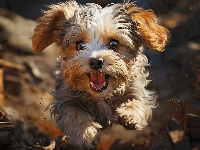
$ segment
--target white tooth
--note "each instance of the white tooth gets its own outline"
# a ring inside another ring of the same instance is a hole
[[[106,82],[104,82],[103,84],[105,87],[106,83]]]

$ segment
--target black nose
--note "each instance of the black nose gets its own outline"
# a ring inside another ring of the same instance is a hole
[[[101,58],[90,58],[89,63],[90,67],[96,70],[97,70],[103,67],[103,59]]]

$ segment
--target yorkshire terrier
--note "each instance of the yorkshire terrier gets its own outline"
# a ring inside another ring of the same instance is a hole
[[[115,124],[120,124],[129,130],[140,130],[146,127],[152,116],[152,108],[157,107],[157,97],[152,90],[150,91],[145,88],[150,81],[147,79],[148,73],[144,67],[149,65],[146,57],[143,53],[143,43],[151,49],[163,51],[168,40],[169,32],[167,29],[159,25],[153,10],[145,10],[130,2],[119,4],[111,4],[103,8],[99,5],[95,4],[90,4],[82,5],[72,0],[66,2],[50,6],[48,11],[44,11],[44,16],[39,19],[39,25],[35,28],[35,32],[32,39],[34,51],[37,53],[41,52],[48,46],[54,42],[60,47],[60,53],[58,63],[59,70],[55,72],[56,88],[51,93],[55,100],[49,104],[50,110],[56,121],[57,126],[64,134],[68,136],[71,143],[78,146],[82,149],[87,149],[92,148],[98,143],[99,137],[99,130],[106,128]]]

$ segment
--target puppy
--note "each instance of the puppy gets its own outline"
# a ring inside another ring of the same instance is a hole
[[[96,4],[81,5],[74,1],[66,1],[68,2],[52,5],[48,11],[44,11],[44,16],[39,19],[39,24],[35,29],[35,33],[32,39],[33,47],[36,53],[42,52],[45,48],[54,42],[60,47],[60,53],[58,63],[59,70],[55,72],[56,88],[51,93],[54,99],[47,108],[51,107],[51,113],[54,117],[58,128],[68,136],[71,143],[78,146],[82,149],[87,149],[92,148],[98,143],[99,137],[98,131],[114,124],[121,124],[127,129],[142,130],[152,118],[152,108],[156,108],[156,96],[153,91],[148,91],[145,87],[150,81],[146,79],[149,73],[145,70],[145,66],[148,66],[148,61],[145,55],[142,54],[142,47],[145,43],[149,48],[160,51],[164,50],[169,34],[168,30],[162,26],[158,25],[156,17],[152,10],[145,10],[134,5],[134,3],[114,4],[109,5],[104,8]]]

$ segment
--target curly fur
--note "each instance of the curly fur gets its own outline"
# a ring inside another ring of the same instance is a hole
[[[142,54],[142,45],[145,44],[151,48],[159,51],[163,51],[167,41],[168,34],[168,30],[157,24],[157,21],[152,11],[146,11],[141,8],[136,7],[133,3],[121,4],[113,4],[103,8],[96,4],[88,4],[83,6],[73,1],[50,6],[50,10],[44,12],[44,16],[39,19],[39,24],[35,29],[35,33],[33,37],[33,47],[35,52],[41,52],[49,45],[54,42],[61,48],[58,64],[59,70],[55,72],[56,89],[50,93],[54,98],[54,101],[49,104],[47,108],[50,108],[51,114],[56,120],[57,127],[68,136],[71,142],[83,149],[91,148],[98,144],[99,136],[98,131],[102,128],[106,128],[117,122],[122,125],[127,129],[133,129],[140,130],[147,126],[152,116],[152,109],[157,106],[156,100],[157,98],[155,94],[144,87],[151,81],[147,80],[148,74],[144,67],[148,65],[148,61],[145,55]],[[105,75],[110,77],[106,79],[107,87],[99,92],[91,88],[89,73],[98,73],[100,77]],[[95,71],[89,64],[90,58],[99,58],[103,59],[103,66]],[[116,51],[109,48],[108,44],[111,39],[117,40],[120,43]],[[85,49],[76,51],[76,41],[85,41]]]

